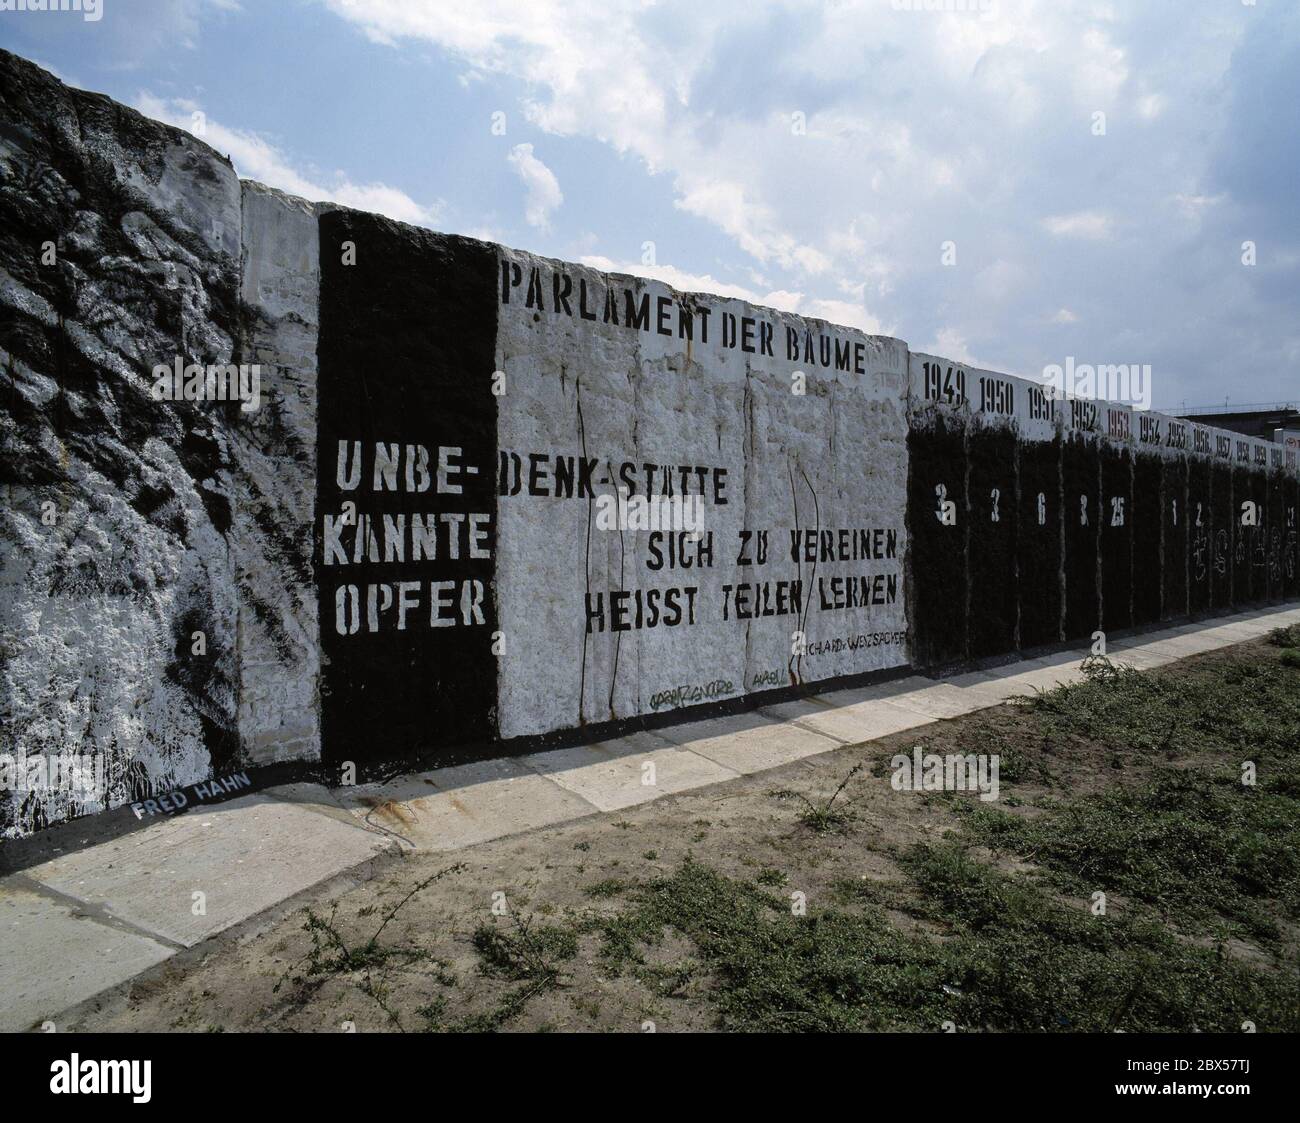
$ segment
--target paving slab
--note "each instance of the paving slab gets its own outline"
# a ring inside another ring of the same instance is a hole
[[[739,773],[697,753],[675,746],[652,733],[641,732],[587,746],[580,746],[536,754],[521,759],[522,763],[604,811],[611,811],[651,801],[663,796],[737,778]]]
[[[1267,619],[1260,619],[1233,617],[1222,617],[1180,625],[1170,630],[1177,634],[1262,634],[1268,631],[1271,625]]]
[[[1050,690],[1059,685],[1081,682],[1086,677],[1081,669],[1082,658],[1075,652],[1067,657],[1028,661],[1028,665],[1016,664],[990,672],[996,680],[994,684],[1002,700],[1014,697],[1032,694],[1037,690]]]
[[[895,698],[886,699],[887,704],[909,709],[935,719],[951,719],[986,708],[993,703],[977,692],[965,689],[948,682],[932,682],[926,686]]]
[[[798,700],[763,708],[761,712],[779,720],[792,722],[845,744],[858,744],[929,723],[936,720],[914,709],[893,705],[884,700],[870,700],[850,705],[830,707],[811,700]]]
[[[174,949],[145,936],[106,925],[80,913],[75,907],[9,881],[0,884],[0,1032],[22,1032],[70,1007],[131,978],[173,955]]]
[[[1293,603],[1288,605],[1275,605],[1247,611],[1227,619],[1231,622],[1259,622],[1269,626],[1277,618],[1300,614],[1300,609]]]
[[[394,849],[390,839],[332,819],[309,808],[259,793],[153,823],[148,827],[86,849],[51,859],[24,871],[29,878],[145,930],[188,947],[300,892]]]
[[[781,703],[775,703],[757,708],[757,713],[773,722],[787,724],[798,724],[805,728],[812,729],[843,744],[853,743],[854,737],[848,732],[837,734],[824,728],[818,730],[813,723],[820,718],[833,718],[837,710],[821,698],[800,698]]]
[[[1167,663],[1173,663],[1178,657],[1159,646],[1168,639],[1177,638],[1178,633],[1170,629],[1163,632],[1145,632],[1139,636],[1133,636],[1113,641],[1106,652],[1113,663],[1132,663],[1142,671],[1150,667],[1163,667]]]
[[[773,768],[841,747],[842,741],[794,724],[773,721],[757,713],[748,712],[658,730],[659,735],[694,753],[707,758],[737,773],[748,774]]]
[[[1233,626],[1250,630],[1260,636],[1265,635],[1279,625],[1277,615],[1265,616],[1267,617],[1254,618],[1233,622]]]
[[[863,687],[840,690],[818,696],[819,700],[838,706],[850,706],[872,701],[880,701],[911,710],[933,720],[950,719],[992,705],[984,695],[965,688],[948,679],[940,680],[918,676],[911,677]],[[978,672],[973,682],[993,681],[986,675]]]
[[[1145,631],[1139,634],[1126,637],[1120,640],[1111,643],[1111,647],[1119,647],[1142,646],[1156,643],[1164,639],[1180,634],[1175,626],[1169,626],[1159,630]]]
[[[837,705],[846,705],[875,700],[891,700],[912,691],[924,689],[935,684],[937,680],[919,675],[912,675],[907,677],[838,690],[815,696],[820,700]]]
[[[1184,638],[1188,636],[1205,636],[1214,634],[1221,625],[1223,621],[1206,621],[1198,623],[1187,623],[1168,629],[1167,638]]]
[[[1205,632],[1190,631],[1158,641],[1156,648],[1163,653],[1171,653],[1180,659],[1230,646],[1238,639],[1213,635]]]
[[[1199,633],[1234,642],[1243,642],[1265,635],[1273,626],[1265,621],[1246,621],[1237,621],[1217,622],[1201,630]],[[1196,630],[1190,630],[1187,634],[1197,634]]]
[[[450,850],[593,814],[597,808],[579,795],[513,759],[498,759],[439,769],[399,779],[384,784],[360,786],[340,795],[341,801],[359,820],[390,832],[405,848],[438,851]]]
[[[330,818],[350,827],[356,827],[355,819],[340,801],[336,792],[319,784],[307,782],[271,786],[260,790],[258,794],[279,800],[290,802]]]
[[[1111,645],[1109,658],[1116,664],[1128,664],[1139,670],[1153,669],[1175,661],[1178,657],[1173,653],[1161,650],[1156,643],[1143,643],[1138,645],[1116,644]]]
[[[946,677],[941,680],[944,684],[952,686],[981,703],[981,709],[1000,704],[1005,700],[1005,692],[1001,687],[1002,680],[982,671],[971,671]]]

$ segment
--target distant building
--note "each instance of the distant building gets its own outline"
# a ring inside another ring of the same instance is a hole
[[[1174,413],[1178,416],[1245,435],[1272,441],[1283,441],[1282,433],[1288,433],[1295,439],[1300,439],[1300,409],[1295,402],[1258,403],[1235,406],[1228,405],[1199,407]]]

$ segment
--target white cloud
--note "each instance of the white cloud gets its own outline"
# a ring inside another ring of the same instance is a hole
[[[799,244],[795,238],[783,232],[771,208],[751,198],[742,183],[718,176],[684,173],[677,180],[681,197],[674,203],[678,208],[711,221],[734,239],[741,248],[765,265],[771,262],[811,274],[824,273],[831,265],[827,255],[810,246]]]
[[[1093,240],[1107,239],[1111,234],[1112,223],[1109,216],[1095,211],[1082,211],[1076,213],[1045,218],[1042,223],[1052,236]]]
[[[1063,307],[1051,316],[1051,322],[1057,324],[1072,324],[1078,322],[1078,316],[1069,309]]]
[[[460,56],[475,72],[511,75],[525,80],[538,94],[525,102],[527,117],[543,130],[560,136],[587,135],[642,158],[650,172],[671,171],[679,208],[717,225],[760,263],[772,262],[810,275],[826,272],[832,259],[825,251],[785,229],[780,215],[754,189],[755,179],[726,156],[740,135],[724,146],[698,134],[689,101],[691,85],[711,55],[715,31],[728,25],[735,15],[724,10],[690,8],[691,34],[651,33],[638,21],[653,10],[639,0],[610,0],[599,5],[570,4],[565,0],[483,0],[473,5],[446,5],[433,0],[409,0],[397,5],[375,0],[324,0],[333,12],[357,25],[375,41],[397,43],[408,38],[436,43]]]
[[[103,20],[93,23],[96,63],[108,69],[127,71],[149,69],[156,74],[160,68],[159,62],[175,64],[179,51],[193,51],[199,49],[204,23],[236,17],[242,10],[237,0],[128,0],[102,0]],[[84,25],[79,22],[63,25],[69,31]]]
[[[662,282],[682,292],[700,292],[793,311],[789,304],[798,302],[803,294],[780,291],[769,291],[765,293],[760,290],[719,280],[709,274],[690,273],[670,265],[647,265],[637,261],[617,261],[606,256],[588,254],[579,257],[579,263],[602,271],[643,277]]]
[[[1201,218],[1206,209],[1222,203],[1226,198],[1226,194],[1222,193],[1211,195],[1191,193],[1192,194],[1178,194],[1172,197],[1174,202],[1185,216],[1192,219],[1197,219]]]
[[[1186,370],[1263,315],[1244,282],[1229,300],[1217,265],[1191,271],[1173,303],[1168,271],[1199,252],[1209,264],[1217,251],[1191,247],[1190,215],[1210,224],[1233,214],[1215,177],[1216,146],[1231,114],[1233,58],[1256,26],[1282,16],[1206,1],[1190,14],[1102,0],[998,0],[996,15],[900,11],[888,0],[859,0],[793,10],[779,2],[703,5],[688,0],[604,0],[598,5],[555,0],[483,0],[467,6],[426,0],[318,0],[360,32],[401,52],[430,45],[468,80],[514,93],[556,167],[569,137],[601,143],[647,172],[627,210],[667,192],[679,214],[633,238],[680,246],[705,222],[748,257],[725,276],[743,278],[744,292],[709,275],[731,258],[706,237],[678,252],[681,287],[716,291],[876,330],[878,325],[969,363],[975,351],[1009,369],[1039,369],[1060,332],[1051,309],[1083,308],[1100,345],[1136,337],[1167,367]],[[569,205],[551,219],[562,227],[601,186],[594,176],[566,183]],[[962,248],[956,267],[942,268],[934,246],[950,238]],[[1095,110],[1106,111],[1110,128],[1103,138],[1089,132]],[[1204,310],[1193,331],[1187,330],[1189,301]],[[581,246],[589,258],[603,249],[600,241]],[[797,111],[807,130],[791,128]],[[619,266],[650,275],[654,267]]]
[[[931,342],[915,348],[919,351],[951,359],[973,367],[988,369],[994,365],[976,358],[969,351],[965,336],[957,329],[949,325],[940,328]]]
[[[763,290],[721,281],[708,274],[695,274],[667,265],[645,265],[638,262],[617,262],[601,255],[586,255],[579,259],[582,264],[604,271],[645,277],[663,282],[682,292],[700,292],[738,300],[812,318],[820,318],[840,325],[857,328],[870,334],[892,335],[893,326],[885,326],[860,303],[830,299],[807,298],[803,292],[778,289]]]
[[[205,116],[197,103],[187,99],[163,99],[142,91],[136,98],[135,107],[147,116],[193,133],[214,148],[229,156],[238,174],[312,201],[331,201],[350,207],[382,214],[399,221],[428,226],[437,222],[440,207],[419,204],[403,191],[382,183],[357,184],[342,172],[336,172],[328,182],[317,181],[294,168],[285,154],[257,133],[226,126]]]
[[[862,305],[846,301],[831,299],[810,299],[791,311],[796,311],[802,315],[824,319],[834,323],[856,328],[869,334],[882,335],[893,335],[895,328],[891,325],[885,325]]]
[[[530,226],[544,230],[549,228],[551,213],[563,203],[563,196],[557,179],[551,170],[535,155],[532,143],[523,143],[513,146],[507,159],[526,186],[525,217]]]
[[[1026,270],[1018,264],[1004,259],[999,259],[982,268],[975,276],[975,284],[978,290],[990,300],[1000,302],[1008,300],[1018,292],[1026,278]]]
[[[503,232],[493,225],[486,224],[482,225],[476,225],[456,230],[457,233],[467,237],[489,242],[503,244],[508,240]]]
[[[1153,120],[1157,118],[1164,112],[1166,101],[1164,97],[1156,92],[1140,98],[1137,103],[1138,112],[1144,119]]]

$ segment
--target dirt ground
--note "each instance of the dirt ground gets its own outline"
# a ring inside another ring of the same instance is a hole
[[[1086,798],[1119,783],[1133,784],[1169,760],[1188,767],[1214,764],[1212,752],[1133,753],[1110,742],[1077,735],[1046,735],[1041,719],[1021,707],[1005,706],[800,761],[769,772],[447,854],[409,855],[354,891],[301,908],[258,935],[217,942],[199,962],[166,965],[76,1017],[69,1031],[280,1031],[311,1032],[476,1029],[532,1031],[708,1031],[719,1027],[717,972],[699,957],[698,943],[670,926],[640,948],[634,970],[602,953],[609,932],[599,924],[627,910],[628,888],[668,878],[689,859],[779,902],[804,897],[810,919],[824,909],[851,909],[852,882],[873,888],[901,884],[900,856],[919,843],[940,844],[980,805],[974,793],[918,793],[893,790],[887,761],[921,743],[929,753],[1000,753],[1004,762],[999,810],[1031,818],[1060,800]],[[884,898],[883,913],[888,925],[911,937],[945,940],[943,918]],[[1175,677],[1242,660],[1276,660],[1277,651],[1260,642],[1188,660],[1154,673]],[[970,853],[1010,877],[1032,870],[1031,860],[974,845]],[[847,786],[832,806],[849,818],[823,831],[806,814],[808,803],[822,808],[848,776]],[[1237,958],[1287,962],[1295,948],[1262,948],[1233,937]],[[1110,900],[1110,915],[1122,917],[1129,904],[1118,894]],[[1066,907],[1088,905],[1062,894]]]

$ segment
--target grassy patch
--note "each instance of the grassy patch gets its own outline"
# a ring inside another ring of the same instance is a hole
[[[1258,971],[1225,957],[1221,948],[1202,948],[1172,937],[1164,927],[1146,920],[1094,916],[1087,908],[1066,906],[1023,878],[1002,874],[952,845],[913,848],[904,858],[904,868],[954,932],[944,947],[946,983],[957,991],[950,1006],[953,1022],[1007,1030],[1142,1031],[1187,1030],[1237,1032],[1248,1019],[1262,1028],[1293,1031],[1300,1025],[1300,979],[1293,967],[1276,973]]]
[[[1295,648],[1300,647],[1300,625],[1291,625],[1286,627],[1274,629],[1268,634],[1267,642],[1274,646],[1284,648]]]
[[[1188,932],[1214,931],[1222,918],[1232,922],[1231,927],[1254,938],[1272,941],[1281,937],[1274,913],[1278,905],[1286,919],[1300,918],[1300,806],[1290,797],[1243,785],[1238,778],[1164,768],[1149,783],[1113,789],[1050,809],[1046,815],[1028,820],[985,807],[972,811],[966,824],[973,837],[991,847],[1023,854],[1051,873],[1054,883],[1066,891],[1087,895],[1099,890],[1141,900]]]
[[[1057,888],[1082,895],[1099,890],[1142,902],[1186,932],[1239,935],[1268,943],[1285,939],[1288,925],[1300,917],[1300,680],[1284,660],[1231,660],[1182,675],[1143,674],[1102,660],[1088,662],[1086,681],[1037,695],[1024,705],[1052,736],[1082,735],[1119,752],[1160,756],[1156,768],[1139,784],[1112,787],[1094,795],[1044,807],[1047,814],[1028,820],[985,807],[971,810],[965,826],[970,837],[991,847],[1023,855],[1047,871]],[[1209,751],[1220,763],[1210,768],[1193,762]],[[1162,763],[1187,758],[1180,768]]]
[[[627,884],[624,880],[617,878],[607,878],[593,884],[585,889],[585,893],[591,897],[598,898],[616,896],[626,890]]]
[[[1090,658],[1083,663],[1086,680],[1033,695],[1018,702],[1025,710],[1041,722],[1045,735],[1055,738],[1078,735],[1144,756],[1178,757],[1209,750],[1242,753],[1241,759],[1290,763],[1300,752],[1300,683],[1292,669],[1274,661],[1229,660],[1181,675],[1147,674],[1102,658]]]
[[[938,1030],[947,1020],[962,1028],[1005,1030],[1238,1030],[1245,1019],[1271,1029],[1297,1028],[1300,993],[1294,973],[1272,975],[1225,959],[1221,952],[1177,941],[1156,923],[1092,916],[1086,909],[1069,907],[1024,878],[1003,875],[952,844],[914,847],[901,858],[910,885],[847,882],[840,899],[859,906],[792,914],[787,902],[688,859],[671,875],[630,889],[626,912],[591,924],[606,935],[604,956],[614,968],[646,969],[640,949],[671,929],[690,939],[711,981],[709,994],[722,1029],[752,1031]],[[948,930],[944,940],[903,934],[886,920],[875,899],[910,894],[918,911]]]

